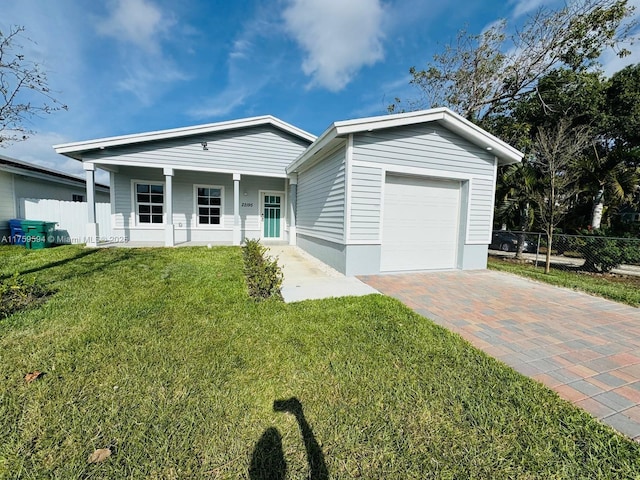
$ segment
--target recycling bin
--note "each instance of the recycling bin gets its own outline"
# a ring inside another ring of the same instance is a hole
[[[25,244],[24,242],[26,248],[36,250],[50,247],[54,244],[55,238],[54,234],[56,222],[50,222],[34,220],[22,220],[21,224],[24,236]]]
[[[8,223],[10,228],[10,236],[9,243],[16,245],[25,245],[24,234],[20,219],[10,219]]]

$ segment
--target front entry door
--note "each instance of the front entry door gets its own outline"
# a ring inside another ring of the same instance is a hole
[[[261,217],[263,225],[262,228],[262,236],[266,239],[280,239],[282,236],[282,207],[284,196],[283,192],[262,192],[261,194],[262,212]]]

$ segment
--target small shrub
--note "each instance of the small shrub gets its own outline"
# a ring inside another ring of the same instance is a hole
[[[637,264],[640,260],[640,254],[639,243],[617,238],[610,238],[596,235],[595,231],[584,239],[584,244],[581,249],[581,253],[585,259],[585,263],[583,269],[590,271],[607,273],[623,264]]]
[[[13,277],[0,282],[0,319],[5,319],[14,313],[40,303],[53,292],[38,285],[34,281],[28,282],[16,273]]]
[[[244,271],[250,296],[257,300],[262,300],[273,297],[283,299],[280,291],[283,279],[283,274],[281,268],[279,267],[276,259],[266,255],[267,248],[260,244],[259,240],[245,239],[245,244],[243,247]]]

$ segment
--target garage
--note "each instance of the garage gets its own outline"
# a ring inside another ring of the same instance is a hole
[[[457,268],[461,188],[459,181],[410,176],[392,175],[387,174],[385,181],[382,230],[381,263],[380,271],[395,271],[449,269]]]

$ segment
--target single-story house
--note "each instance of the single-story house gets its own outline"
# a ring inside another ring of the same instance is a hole
[[[9,234],[8,220],[16,218],[24,218],[24,210],[23,199],[46,199],[81,202],[86,201],[86,193],[87,189],[85,179],[76,177],[72,175],[26,162],[2,155],[0,155],[0,240],[8,238]],[[101,184],[95,184],[96,201],[109,202],[109,187]]]
[[[521,161],[522,153],[445,107],[429,110],[335,122],[319,138],[269,115],[197,126],[63,144],[53,147],[59,153],[81,161],[87,173],[87,197],[91,204],[95,168],[110,171],[113,234],[134,241],[156,241],[170,247],[180,242],[202,242],[239,245],[244,237],[295,244],[346,275],[415,270],[485,268],[492,227],[494,196],[497,166]],[[87,237],[97,239],[95,219],[90,210]]]

